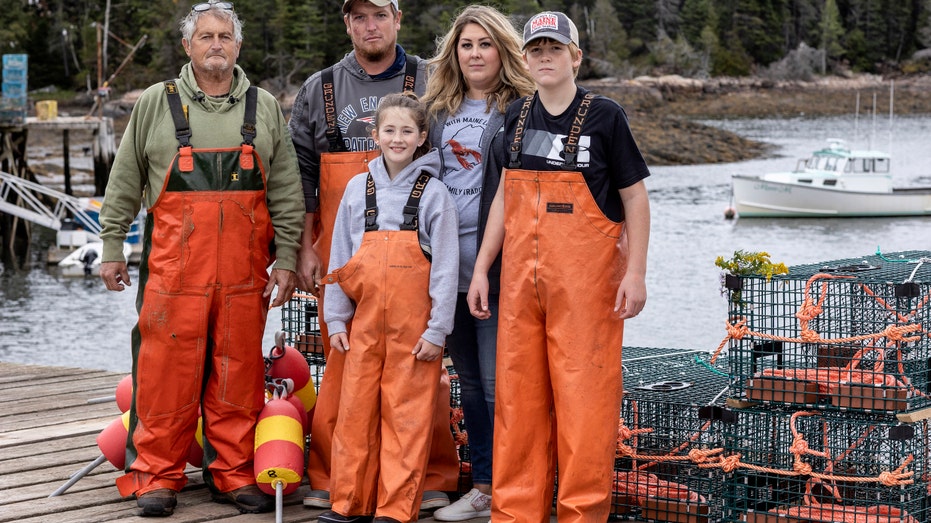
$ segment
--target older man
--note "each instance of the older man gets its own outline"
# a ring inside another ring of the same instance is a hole
[[[170,516],[176,505],[176,493],[186,484],[185,463],[201,414],[203,418],[204,477],[215,501],[234,504],[242,512],[273,511],[275,502],[256,487],[253,470],[254,438],[257,415],[263,405],[264,369],[261,344],[269,302],[276,285],[278,289],[272,307],[288,301],[296,284],[295,265],[304,217],[297,161],[282,112],[274,96],[251,85],[237,62],[242,40],[241,23],[230,2],[197,3],[181,22],[182,44],[191,61],[181,69],[180,78],[149,87],[137,102],[115,159],[100,216],[104,249],[101,276],[108,290],[119,291],[131,284],[121,247],[133,218],[143,202],[148,210],[137,300],[139,319],[132,336],[134,393],[125,474],[116,481],[121,495],[135,495],[144,516]]]

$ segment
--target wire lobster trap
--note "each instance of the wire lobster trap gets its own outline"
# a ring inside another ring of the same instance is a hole
[[[317,300],[313,295],[295,292],[291,299],[282,306],[281,313],[282,330],[285,335],[286,343],[294,347],[302,353],[310,366],[313,379],[318,391],[326,364],[324,351],[323,340],[321,335]]]
[[[911,424],[904,424],[888,417],[860,413],[808,410],[748,410],[735,411],[736,421],[723,427],[726,432],[725,462],[734,472],[727,477],[725,522],[769,523],[774,522],[840,522],[927,523],[931,517],[928,507],[928,428],[926,420]]]
[[[775,276],[768,280],[762,277],[727,278],[725,284],[730,304],[727,341],[729,346],[734,399],[773,404],[793,404],[815,408],[884,413],[910,413],[930,407],[929,360],[931,349],[931,253],[914,251],[792,267],[787,275]]]
[[[729,411],[723,408],[729,381],[727,374],[707,364],[708,352],[673,349],[624,348],[624,393],[619,424],[617,453],[613,485],[612,516],[618,519],[697,523],[721,522],[724,507],[723,488],[725,484],[719,458],[724,446],[722,426]]]

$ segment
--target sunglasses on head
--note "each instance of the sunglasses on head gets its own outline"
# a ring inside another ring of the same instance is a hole
[[[219,9],[233,11],[233,2],[206,2],[202,3],[195,4],[191,7],[192,12],[202,12],[207,11],[214,8]]]

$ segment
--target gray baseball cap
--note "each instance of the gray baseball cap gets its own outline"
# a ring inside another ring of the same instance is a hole
[[[362,0],[367,1],[378,7],[385,7],[389,5],[393,5],[396,12],[399,11],[398,0]],[[357,0],[344,0],[342,11],[345,15],[349,13],[353,4]]]
[[[577,28],[570,18],[565,14],[561,12],[543,12],[534,16],[525,23],[523,34],[523,49],[532,41],[541,38],[549,38],[564,44],[572,43],[579,47],[579,36]]]

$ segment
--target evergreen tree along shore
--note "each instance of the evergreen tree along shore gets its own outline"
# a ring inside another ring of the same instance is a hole
[[[609,77],[629,79],[644,75],[678,75],[689,78],[743,77],[752,75],[773,81],[813,79],[830,74],[865,73],[888,75],[915,75],[931,71],[931,0],[493,0],[489,3],[509,14],[516,28],[541,9],[566,11],[577,23],[585,56],[580,79]],[[147,38],[109,85],[117,95],[152,84],[176,73],[187,60],[179,43],[178,23],[193,3],[175,0],[42,0],[6,0],[0,10],[0,53],[27,53],[30,57],[29,89],[52,86],[74,92],[93,90],[120,66],[143,36]],[[340,59],[349,47],[338,0],[253,0],[234,4],[244,23],[244,43],[239,62],[251,76],[276,92],[294,91],[309,74]],[[433,56],[436,40],[468,0],[401,0],[402,20],[400,43],[410,52],[426,57]],[[98,75],[98,57],[103,69]]]
[[[861,115],[870,112],[875,94],[877,114],[888,112],[889,86],[895,80],[895,115],[931,112],[931,0],[494,0],[490,3],[509,15],[516,28],[540,9],[563,10],[579,25],[584,58],[580,74],[583,85],[614,98],[627,110],[636,137],[650,165],[732,162],[767,154],[766,146],[696,122],[703,118],[790,117],[854,113],[859,92]],[[55,97],[65,113],[69,106],[91,105],[98,86],[119,68],[109,85],[106,113],[115,117],[118,133],[140,89],[176,75],[187,59],[180,44],[178,23],[193,3],[174,0],[44,0],[6,0],[0,14],[0,53],[28,53],[30,102]],[[253,0],[234,4],[244,23],[244,42],[239,61],[251,79],[278,96],[286,113],[300,84],[308,75],[340,59],[350,48],[338,0]],[[434,53],[436,40],[468,0],[399,0],[403,14],[400,41],[407,51],[428,59]],[[32,132],[30,143],[43,141],[42,133]]]

